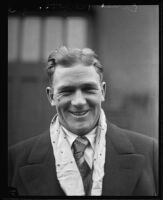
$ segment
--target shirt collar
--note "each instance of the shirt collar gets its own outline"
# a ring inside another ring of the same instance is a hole
[[[88,138],[86,139],[88,139],[90,143],[92,148],[94,149],[95,148],[95,144],[96,132],[97,127],[94,128],[94,129],[84,136]],[[69,131],[64,127],[61,125],[62,130],[63,130],[67,137],[68,141],[70,145],[71,147],[73,143],[78,136],[75,134]]]

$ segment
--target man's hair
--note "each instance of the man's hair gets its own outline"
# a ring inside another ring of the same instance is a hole
[[[102,83],[103,77],[103,68],[99,60],[98,61],[98,57],[92,49],[88,48],[81,49],[75,48],[68,48],[64,46],[63,46],[59,48],[59,49],[52,52],[51,53],[48,58],[48,63],[46,67],[46,69],[50,84],[52,84],[53,80],[53,75],[55,71],[55,69],[57,65],[61,65],[64,67],[71,67],[76,64],[82,64],[86,66],[94,66],[96,71],[99,75],[101,81]]]

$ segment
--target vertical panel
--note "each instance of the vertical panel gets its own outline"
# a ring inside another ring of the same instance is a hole
[[[23,20],[23,32],[22,43],[21,60],[24,61],[38,61],[40,58],[40,22],[41,22],[39,18],[37,17],[28,17]]]
[[[19,18],[15,17],[9,17],[8,20],[8,60],[9,62],[16,61],[18,57],[18,37],[19,21],[20,21]]]
[[[123,124],[124,119],[123,114],[120,118],[115,112],[115,122],[122,127],[127,128],[152,136],[158,136],[158,92],[158,44],[159,28],[158,24],[159,20],[158,6],[144,5],[142,6],[137,6],[137,11],[135,12],[122,6],[117,7],[112,7],[112,9],[102,8],[98,7],[96,11],[96,42],[99,54],[103,64],[105,73],[104,77],[110,86],[111,85],[108,99],[111,100],[105,102],[108,108],[108,114],[110,108],[116,112],[120,109],[127,112],[127,117],[126,124]],[[145,101],[144,105],[140,103]],[[127,98],[129,102],[125,102]],[[120,105],[117,107],[112,105]]]
[[[63,44],[63,40],[62,36],[63,32],[63,19],[60,17],[48,17],[45,21],[45,28],[44,38],[43,53],[43,59],[46,60],[51,51],[54,50]]]
[[[79,17],[71,17],[67,18],[67,44],[70,48],[71,47],[83,48],[87,46],[87,22],[85,18]]]

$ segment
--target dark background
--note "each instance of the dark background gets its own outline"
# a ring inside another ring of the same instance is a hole
[[[8,145],[14,144],[19,141],[39,134],[49,128],[50,122],[55,112],[55,108],[51,107],[46,95],[47,78],[44,69],[47,58],[50,52],[62,45],[67,45],[71,47],[77,47],[82,48],[86,47],[93,48],[98,55],[104,67],[104,78],[107,84],[107,92],[106,101],[103,106],[108,119],[112,122],[122,127],[137,131],[153,137],[158,138],[158,90],[159,40],[159,7],[156,5],[133,5],[125,6],[114,5],[102,6],[79,7],[72,9],[66,9],[60,6],[56,9],[47,6],[48,8],[39,6],[36,11],[18,10],[11,7],[8,14]]]

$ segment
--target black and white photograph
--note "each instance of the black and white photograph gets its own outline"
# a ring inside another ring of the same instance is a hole
[[[8,8],[8,148],[8,188],[9,196],[38,197],[81,196],[126,197],[131,196],[156,197],[160,196],[159,189],[159,4],[144,5],[130,4],[132,5],[106,4],[89,5],[76,3],[72,4],[56,3],[52,1],[50,3],[37,5],[33,8],[16,6],[11,3]]]

